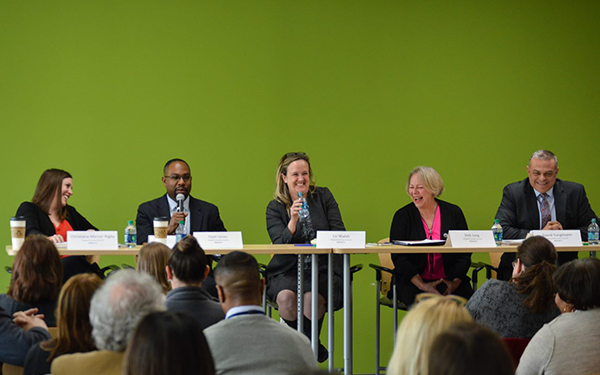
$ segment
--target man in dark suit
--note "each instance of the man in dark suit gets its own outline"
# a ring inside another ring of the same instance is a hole
[[[138,209],[136,221],[137,233],[137,244],[146,243],[149,235],[154,234],[153,223],[154,217],[170,217],[168,231],[169,235],[175,234],[179,221],[184,219],[187,234],[200,231],[226,231],[217,207],[210,203],[190,197],[192,178],[189,166],[183,159],[171,159],[165,165],[162,181],[167,190],[167,194],[148,202],[141,204]],[[183,202],[184,210],[179,213],[176,198],[177,194],[182,194],[185,198]]]
[[[558,179],[557,175],[559,171],[557,158],[550,150],[537,150],[532,156],[527,167],[528,178],[508,185],[504,188],[502,200],[496,216],[503,228],[503,235],[505,239],[524,239],[530,230],[552,230],[579,229],[583,240],[587,240],[587,228],[592,218],[597,217],[589,203],[584,187],[580,184]],[[499,267],[498,278],[502,280],[508,280],[512,273],[512,263],[515,259],[515,253],[504,253]],[[577,252],[560,252],[558,258],[559,265],[577,258]]]

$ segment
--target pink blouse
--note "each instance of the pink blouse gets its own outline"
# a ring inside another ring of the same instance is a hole
[[[440,253],[427,253],[427,264],[421,277],[425,280],[437,280],[445,278],[442,256]],[[427,238],[434,240],[441,240],[441,216],[439,206],[438,206],[435,214],[431,233],[426,223],[422,218],[422,221]]]

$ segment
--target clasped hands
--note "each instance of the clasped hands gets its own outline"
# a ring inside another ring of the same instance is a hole
[[[44,320],[43,321],[44,315],[42,314],[37,314],[38,310],[37,308],[32,308],[25,311],[19,311],[14,313],[13,316],[14,317],[13,322],[20,327],[26,331],[28,331],[33,328],[38,327],[48,330],[48,328]]]

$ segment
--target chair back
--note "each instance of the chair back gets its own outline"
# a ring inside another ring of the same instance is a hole
[[[490,259],[490,263],[493,267],[497,269],[499,266],[501,259],[501,258],[504,253],[498,252],[491,252],[489,253]],[[497,273],[496,271],[492,271],[492,276],[493,278],[497,278]]]
[[[381,289],[380,291],[382,295],[386,296],[391,289],[392,275],[386,272],[382,272],[382,276]],[[394,269],[394,265],[391,257],[391,253],[378,253],[379,261],[381,266],[391,269]],[[379,240],[378,243],[380,244],[389,243],[389,237]]]
[[[518,366],[521,357],[523,353],[530,341],[530,339],[522,338],[503,338],[503,339],[516,366]]]

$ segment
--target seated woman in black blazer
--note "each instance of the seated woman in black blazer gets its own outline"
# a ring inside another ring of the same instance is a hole
[[[31,202],[23,202],[19,207],[15,216],[23,216],[26,221],[26,237],[35,234],[47,236],[49,240],[55,243],[65,242],[67,231],[93,230],[97,229],[71,206],[66,203],[73,194],[73,178],[68,172],[58,169],[47,169],[40,177]],[[96,263],[90,264],[85,256],[62,257],[64,276],[64,282],[75,274],[89,272],[96,272],[100,269]]]
[[[390,241],[399,240],[445,240],[448,230],[467,230],[468,226],[462,210],[457,206],[436,198],[444,191],[442,178],[433,168],[420,166],[413,169],[410,173],[406,187],[406,191],[411,198],[412,202],[398,210],[395,214],[392,223],[390,233]],[[395,275],[399,299],[407,306],[412,305],[417,294],[425,292],[447,295],[452,294],[468,298],[473,294],[467,274],[471,261],[471,253],[449,253],[403,254],[392,254],[392,259],[395,266]]]

